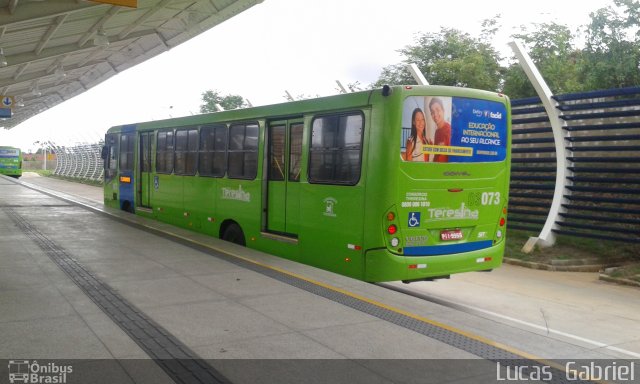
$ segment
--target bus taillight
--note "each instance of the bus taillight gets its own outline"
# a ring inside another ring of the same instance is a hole
[[[387,232],[392,235],[396,233],[397,231],[397,227],[394,223],[387,228]]]
[[[506,221],[505,218],[501,218],[499,224],[501,227],[505,225]]]
[[[392,212],[388,212],[387,215],[387,220],[389,221],[393,221],[395,218],[395,214]]]

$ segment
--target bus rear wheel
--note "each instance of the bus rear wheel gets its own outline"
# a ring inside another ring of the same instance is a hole
[[[222,239],[239,245],[245,246],[245,238],[242,230],[239,225],[235,223],[231,223],[225,230]]]

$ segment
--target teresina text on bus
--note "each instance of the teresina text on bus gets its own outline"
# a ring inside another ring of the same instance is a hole
[[[251,201],[251,197],[250,193],[243,191],[241,185],[239,185],[237,190],[233,189],[226,188],[222,188],[222,199],[232,200],[236,200],[240,201],[249,202]]]
[[[434,208],[428,209],[429,214],[429,218],[435,220],[458,219],[478,219],[479,215],[478,210],[472,210],[465,207],[464,201],[458,209],[447,208]]]

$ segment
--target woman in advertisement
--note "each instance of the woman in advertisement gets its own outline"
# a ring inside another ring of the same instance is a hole
[[[404,161],[419,161],[421,162],[428,161],[428,154],[423,154],[423,146],[432,144],[430,140],[427,139],[426,134],[426,125],[425,116],[421,108],[415,108],[413,111],[411,121],[411,133],[406,143],[406,150],[404,153]]]

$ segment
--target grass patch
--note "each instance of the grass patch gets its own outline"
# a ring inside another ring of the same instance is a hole
[[[611,271],[608,275],[612,277],[617,278],[632,280],[640,283],[640,262],[636,263],[632,263],[622,266]]]
[[[31,172],[39,174],[41,176],[48,177],[54,174],[52,170],[35,169],[33,170],[23,170],[23,172]]]
[[[601,259],[605,260],[615,258],[622,258],[640,261],[640,245],[595,239],[569,236],[557,236],[555,245],[547,248],[536,247],[531,253],[526,253],[522,252],[521,248],[531,236],[536,236],[533,234],[518,230],[509,230],[507,234],[507,239],[505,256],[527,261],[545,262],[552,259],[559,260],[584,259]]]
[[[640,245],[570,236],[558,236],[555,246],[544,248],[537,247],[530,253],[524,253],[521,249],[530,236],[536,235],[518,230],[510,230],[507,234],[507,240],[505,252],[505,257],[526,261],[546,264],[550,264],[552,260],[571,260],[584,259],[589,260],[588,264],[600,264],[608,266],[614,265],[618,268],[613,268],[608,275],[612,277],[627,279],[640,282]]]
[[[62,180],[89,185],[94,186],[100,187],[104,186],[102,181],[98,181],[86,179],[81,179],[62,176],[50,174],[49,177]]]

